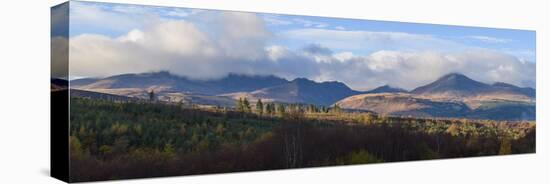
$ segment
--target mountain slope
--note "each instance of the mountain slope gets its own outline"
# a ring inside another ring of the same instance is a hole
[[[418,98],[411,94],[401,93],[377,93],[375,94],[362,94],[349,97],[337,102],[336,104],[345,109],[356,109],[372,111],[382,114],[401,116],[428,117],[459,117],[471,110],[464,104],[459,102],[455,102],[433,101],[428,99]]]
[[[332,104],[339,100],[352,95],[359,94],[359,92],[353,90],[344,84],[339,82],[322,82],[320,83],[303,78],[298,78],[288,83],[281,85],[265,88],[247,93],[240,93],[226,94],[223,96],[229,96],[235,99],[242,97],[246,97],[253,100],[260,98],[263,100],[290,103],[305,103],[321,105],[325,105],[327,106]]]
[[[499,82],[495,83],[491,86],[497,90],[508,91],[512,93],[521,94],[522,94],[529,97],[534,98],[536,97],[536,90],[532,88],[526,87],[520,88],[522,87],[513,86],[515,85]]]

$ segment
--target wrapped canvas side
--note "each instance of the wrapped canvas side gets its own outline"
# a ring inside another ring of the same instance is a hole
[[[65,182],[69,182],[69,103],[68,76],[68,44],[69,22],[69,1],[51,8],[51,94],[50,101],[51,109],[51,119],[50,123],[51,143],[50,150],[51,164],[51,176]]]

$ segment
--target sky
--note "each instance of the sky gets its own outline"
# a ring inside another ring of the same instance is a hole
[[[104,77],[118,74],[160,71],[168,71],[174,74],[196,79],[213,79],[223,77],[230,73],[254,75],[274,75],[291,80],[298,77],[304,77],[317,81],[340,81],[357,90],[365,90],[385,85],[410,89],[426,84],[448,73],[458,72],[485,83],[504,82],[524,87],[535,87],[535,31],[483,28],[395,22],[301,16],[165,7],[70,1],[70,26],[68,34],[54,29],[52,33],[52,42],[68,43],[70,55],[70,78],[89,77]]]

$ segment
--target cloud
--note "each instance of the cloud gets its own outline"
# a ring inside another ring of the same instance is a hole
[[[536,53],[534,50],[524,49],[518,49],[502,48],[504,49],[499,49],[499,53],[500,52],[512,55],[517,57],[519,60],[527,62],[534,62],[536,59]]]
[[[493,37],[477,35],[473,35],[471,36],[466,36],[465,38],[473,39],[479,41],[487,43],[497,44],[508,43],[514,41],[510,39],[505,39]]]
[[[165,20],[180,20],[195,17],[206,11],[199,9],[173,8],[152,6],[130,5],[87,2],[72,1],[70,8],[70,12],[71,29],[72,27],[71,33],[79,33],[88,31],[92,31],[98,33],[109,33],[109,36],[118,36],[124,34],[129,30],[136,29],[142,29],[146,27],[151,26]]]
[[[219,45],[227,57],[239,59],[243,58],[256,59],[260,58],[266,44],[271,37],[271,33],[265,28],[263,20],[252,13],[228,12],[224,12],[219,15],[217,20],[213,22],[216,26],[209,30],[214,30],[219,35],[217,40]]]
[[[186,17],[190,15],[191,14],[187,11],[180,9],[176,9],[169,11],[167,14],[167,15],[177,17]]]
[[[440,52],[428,51],[420,52],[398,51],[392,51],[384,50],[375,52],[366,56],[357,56],[347,55],[347,57],[343,57],[339,54],[333,54],[334,62],[328,62],[320,63],[320,75],[314,77],[320,80],[339,80],[357,89],[368,89],[387,84],[394,86],[398,86],[407,89],[412,89],[419,86],[424,85],[435,80],[441,76],[452,72],[456,72],[464,74],[476,80],[488,83],[501,82],[505,82],[521,86],[535,87],[535,64],[530,62],[523,62],[513,56],[486,49],[468,49],[460,52]]]
[[[302,25],[305,27],[311,27],[320,28],[324,28],[329,26],[330,25],[324,22],[313,21],[301,18],[293,18],[292,21]]]
[[[363,31],[341,30],[332,30],[324,29],[308,28],[306,29],[296,29],[282,32],[278,34],[281,38],[290,42],[319,43],[332,49],[351,50],[368,50],[372,51],[381,50],[425,50],[432,49],[441,50],[463,48],[464,46],[451,41],[437,38],[430,35],[413,34],[401,32],[383,32]]]
[[[68,39],[64,37],[61,36],[51,37],[51,51],[50,55],[51,65],[51,77],[53,78],[68,79],[68,72],[69,66],[68,68],[69,62],[68,43]]]
[[[166,19],[143,14],[147,19],[134,20],[128,15],[120,15],[116,12],[133,11],[143,11],[138,9],[120,9],[116,11],[104,11],[104,7],[92,6],[77,10],[83,12],[72,14],[71,20],[85,21],[88,26],[92,25],[119,29],[119,25],[124,28],[119,35],[99,34],[81,34],[70,37],[69,47],[70,53],[70,76],[100,77],[126,73],[137,73],[164,70],[180,75],[198,79],[208,79],[222,77],[230,73],[261,75],[276,75],[290,80],[299,77],[305,77],[319,81],[341,81],[355,89],[364,90],[387,84],[409,89],[428,83],[447,73],[458,72],[487,83],[504,82],[522,86],[535,87],[535,64],[509,54],[518,50],[493,50],[468,47],[455,42],[432,36],[399,32],[383,32],[319,29],[320,24],[302,22],[292,19],[290,24],[302,24],[310,27],[290,30],[273,34],[265,26],[272,24],[287,24],[267,19],[263,16],[249,13],[212,11],[186,12],[179,15],[186,19]],[[56,61],[54,52],[63,51],[63,44],[52,44],[52,61]],[[55,38],[52,42],[63,43],[62,39]],[[525,50],[524,55],[535,54]],[[293,42],[297,47],[290,48]],[[170,13],[163,10],[165,16]]]
[[[302,49],[305,53],[315,55],[330,55],[332,54],[332,50],[323,46],[319,44],[311,44],[307,45]]]
[[[264,48],[271,35],[264,27],[262,20],[257,18],[254,14],[230,12],[209,14],[207,15],[212,24],[207,31],[201,29],[195,24],[185,20],[176,21],[172,20],[162,21],[143,29],[135,29],[119,37],[113,37],[97,34],[82,34],[70,38],[71,75],[78,76],[105,76],[123,73],[134,73],[163,70],[169,70],[177,74],[184,75],[194,78],[214,78],[226,75],[230,72],[256,74],[263,65],[260,61],[268,60],[268,54]],[[284,58],[271,65],[288,65],[287,61],[290,56]],[[283,69],[278,73],[284,73]]]
[[[338,30],[346,30],[346,28],[342,26],[335,26],[334,28]]]
[[[272,14],[263,14],[262,17],[265,22],[269,25],[276,26],[286,25],[290,25],[294,23],[291,21],[280,18],[280,16]]]
[[[93,31],[105,33],[122,33],[132,29],[138,29],[160,19],[158,16],[146,10],[145,6],[134,6],[130,5],[124,6],[119,5],[115,6],[109,6],[108,4],[104,4],[85,2],[80,2],[72,1],[70,8],[70,15],[71,29]]]

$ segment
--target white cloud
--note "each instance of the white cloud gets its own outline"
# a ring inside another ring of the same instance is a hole
[[[349,60],[353,58],[354,56],[355,55],[351,52],[341,52],[333,54],[333,57],[339,61],[344,62]]]
[[[183,56],[193,55],[199,53],[208,55],[207,54],[211,53],[213,48],[209,47],[210,42],[209,38],[192,24],[185,21],[166,21],[155,26],[151,29],[146,30],[147,34],[137,30],[129,32],[124,38],[128,40],[133,40],[142,47],[151,51],[155,51],[155,50]]]
[[[262,17],[265,22],[269,25],[277,26],[284,25],[290,25],[294,23],[291,21],[280,18],[280,16],[272,14],[263,14]]]
[[[185,21],[162,21],[143,29],[135,29],[119,37],[115,38],[97,34],[82,34],[70,38],[71,76],[105,76],[123,73],[133,73],[164,70],[169,70],[175,73],[196,78],[207,78],[220,77],[230,72],[245,73],[255,73],[256,62],[267,58],[264,48],[270,35],[263,27],[263,22],[252,14],[231,12],[233,13],[222,13],[208,14],[215,28],[217,32],[200,30],[195,24]]]
[[[293,18],[292,21],[302,25],[302,26],[307,27],[324,28],[328,26],[329,26],[329,24],[322,22],[313,21],[305,19],[299,18]]]
[[[508,43],[514,41],[510,39],[505,39],[493,37],[477,35],[473,35],[471,36],[466,36],[466,38],[472,39],[483,42],[488,43],[498,44],[503,43]]]
[[[277,61],[281,59],[286,56],[288,56],[291,52],[286,48],[281,46],[275,45],[274,45],[266,48],[266,52],[268,57],[270,61]]]
[[[444,50],[459,49],[465,47],[454,42],[434,37],[430,35],[411,34],[400,32],[384,32],[362,31],[340,30],[333,30],[309,28],[307,29],[298,29],[286,31],[278,34],[281,38],[291,42],[319,43],[332,49],[353,50],[424,50],[431,49]]]
[[[124,32],[129,30],[143,27],[143,26],[159,19],[157,16],[144,10],[144,8],[140,6],[117,6],[110,8],[104,5],[92,3],[72,1],[70,7],[70,20],[72,28],[79,28],[93,30],[100,30],[120,32]]]
[[[535,83],[535,67],[534,63],[526,62],[522,62],[515,57],[490,50],[484,49],[469,49],[459,52],[435,52],[431,51],[419,52],[395,51],[378,51],[366,56],[360,56],[348,58],[345,62],[339,62],[325,63],[319,67],[321,68],[320,76],[316,76],[317,79],[328,80],[340,80],[357,89],[368,89],[387,84],[408,89],[412,89],[419,86],[424,85],[435,80],[443,75],[453,72],[462,73],[476,80],[488,83],[501,82],[505,82],[521,86],[527,86],[534,87]],[[342,61],[335,56],[336,60]]]
[[[220,32],[217,34],[221,35],[217,40],[225,53],[226,56],[239,59],[243,58],[256,59],[260,58],[267,41],[273,35],[266,29],[265,29],[263,20],[252,13],[230,12],[220,13],[220,17],[216,23],[219,27],[212,29]]]
[[[524,49],[516,49],[502,48],[504,49],[499,49],[500,52],[509,54],[517,57],[521,60],[527,62],[535,62],[536,60],[536,53],[534,50]]]
[[[345,27],[341,26],[337,26],[333,28],[336,28],[334,29],[341,30],[346,30]]]
[[[180,9],[174,9],[170,11],[169,10],[166,14],[169,16],[180,17],[186,17],[190,15],[190,13],[184,10]]]

